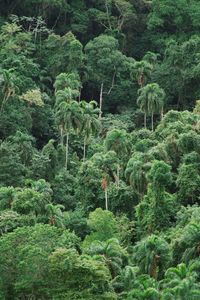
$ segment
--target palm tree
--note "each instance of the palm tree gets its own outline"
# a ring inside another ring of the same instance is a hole
[[[157,279],[165,270],[170,260],[170,249],[168,243],[162,238],[155,235],[151,235],[146,238],[143,239],[136,244],[133,249],[133,253],[134,253],[132,258],[134,263],[139,267],[142,273],[146,273],[150,275],[152,278]]]
[[[138,93],[139,96],[137,100],[137,104],[140,108],[140,109],[144,114],[144,127],[146,130],[147,126],[147,121],[148,105],[148,99],[145,97],[142,89],[140,89],[139,88]]]
[[[139,272],[139,269],[140,268],[127,265],[126,267],[121,270],[119,275],[116,276],[112,282],[114,288],[118,291],[122,290],[129,291],[133,288],[133,286],[136,281],[137,276]]]
[[[66,133],[66,150],[65,167],[67,171],[68,166],[68,162],[69,142],[69,137],[70,131],[80,132],[82,127],[82,123],[83,117],[82,110],[79,103],[77,101],[73,101],[67,102],[64,101],[59,104],[57,108],[56,117],[58,121],[61,125],[63,129],[64,133]]]
[[[101,125],[101,124],[98,118],[99,112],[99,108],[97,107],[97,103],[94,101],[92,101],[88,103],[85,101],[81,101],[80,103],[81,107],[83,110],[83,119],[82,130],[84,133],[84,147],[83,160],[85,160],[86,154],[86,146],[90,139],[91,135],[95,135],[96,134],[100,131]]]
[[[15,84],[15,76],[13,74],[13,69],[8,69],[10,70],[2,70],[2,73],[0,75],[0,86],[2,87],[2,91],[4,95],[3,98],[1,105],[1,112],[3,109],[3,107],[7,101],[11,96],[14,96],[17,88]]]
[[[105,196],[105,207],[107,211],[108,209],[108,191],[109,185],[111,178],[112,180],[113,178],[118,185],[118,175],[116,175],[116,171],[118,170],[119,166],[119,160],[115,151],[109,151],[105,153],[96,153],[92,158],[97,169],[102,170],[103,172],[103,176],[101,184],[102,189],[104,190]]]
[[[54,84],[55,89],[56,93],[58,90],[64,90],[66,88],[70,88],[70,89],[78,91],[78,95],[80,92],[81,84],[79,76],[77,73],[60,73],[56,78],[56,80]]]
[[[197,276],[196,272],[192,271],[191,268],[182,263],[175,267],[170,268],[166,271],[164,280],[162,280],[160,284],[162,289],[163,289],[163,300],[191,300],[200,299],[200,285],[197,281]]]
[[[153,121],[154,113],[157,112],[163,114],[163,110],[165,94],[164,90],[162,88],[161,89],[157,83],[151,83],[142,88],[138,91],[139,96],[137,100],[137,103],[140,107],[141,111],[143,111],[145,115],[144,118],[144,125],[146,129],[146,116],[148,112],[151,113],[151,122],[152,132],[154,129],[154,119]]]
[[[124,130],[115,129],[113,130],[108,132],[105,141],[105,147],[107,151],[115,151],[119,158],[123,159],[126,158],[127,154],[129,153],[130,147],[129,138],[127,132]],[[120,169],[120,164],[118,165],[117,174],[117,182],[119,185],[120,173],[119,175]]]
[[[125,171],[125,175],[127,179],[128,179],[130,184],[141,198],[143,197],[147,189],[147,181],[146,174],[149,168],[150,168],[150,164],[148,160],[148,156],[144,154],[140,153],[135,153],[131,159],[129,160]]]
[[[53,226],[64,227],[63,222],[63,214],[62,210],[64,210],[64,206],[63,205],[59,205],[47,204],[45,208],[46,208],[47,215],[49,220],[49,224]]]
[[[65,102],[68,103],[73,100],[74,100],[78,97],[79,93],[77,90],[74,90],[69,87],[67,87],[63,90],[58,90],[56,93],[56,98],[55,109],[59,111],[59,106],[60,104]],[[59,125],[60,129],[61,145],[63,145],[64,137],[64,121],[63,116],[65,116],[61,113],[56,114],[57,122]]]
[[[104,259],[105,263],[108,267],[110,270],[112,277],[115,278],[120,272],[121,271],[125,261],[127,260],[127,255],[126,250],[121,247],[119,242],[117,238],[113,238],[106,241],[107,242],[94,241],[86,251],[87,253],[88,254],[92,256],[97,255],[101,255]]]
[[[143,87],[147,78],[150,77],[153,67],[153,65],[148,62],[144,60],[143,60],[139,62],[135,62],[134,67],[134,73],[136,77],[138,84],[140,87],[141,88]]]

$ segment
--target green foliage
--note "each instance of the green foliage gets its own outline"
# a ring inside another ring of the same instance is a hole
[[[168,243],[162,238],[155,235],[151,235],[144,239],[143,239],[136,244],[133,249],[133,258],[132,256],[133,261],[137,264],[140,269],[141,272],[144,273],[148,274],[152,277],[156,279],[160,277],[164,272],[168,266],[170,262],[171,257],[170,256],[170,248]]]
[[[26,0],[22,1],[1,1],[0,26],[0,256],[0,299],[99,300],[199,300],[200,264],[200,210],[199,206],[200,182],[200,86],[200,28],[199,24],[200,10],[198,0],[154,0],[150,1],[116,0]]]

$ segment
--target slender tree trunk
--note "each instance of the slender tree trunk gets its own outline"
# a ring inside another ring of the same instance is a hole
[[[152,111],[151,118],[151,122],[152,132],[154,129],[154,116]]]
[[[117,186],[119,186],[120,178],[120,167],[118,164],[117,169]]]
[[[103,83],[101,84],[100,97],[100,106],[99,119],[101,119],[102,113],[103,99]]]
[[[105,207],[107,211],[108,209],[108,191],[106,187],[105,189]]]
[[[147,115],[145,111],[144,116],[144,127],[146,130],[147,125],[146,127],[147,119]]]
[[[161,120],[163,120],[164,114],[164,110],[162,106],[161,111]]]
[[[157,280],[158,274],[158,265],[160,258],[160,256],[156,255],[154,255],[152,263],[150,269],[150,276],[155,279]]]
[[[86,155],[86,138],[84,138],[84,142],[83,155],[83,161],[85,161]]]
[[[68,164],[68,157],[69,143],[69,133],[67,133],[66,146],[66,153],[65,166],[67,172]]]
[[[61,126],[60,131],[60,142],[63,147],[64,142],[63,139],[63,128]]]

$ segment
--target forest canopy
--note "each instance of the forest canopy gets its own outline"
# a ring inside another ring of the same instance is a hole
[[[2,0],[0,12],[0,261],[0,300],[40,300],[193,300],[200,299],[200,87],[200,5],[199,0],[46,0]]]

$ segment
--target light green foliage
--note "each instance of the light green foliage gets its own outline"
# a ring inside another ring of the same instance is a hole
[[[27,101],[29,105],[34,104],[38,106],[44,106],[44,103],[43,103],[41,91],[38,89],[34,89],[36,90],[30,90],[28,91],[20,97],[22,100]]]
[[[88,221],[88,225],[91,231],[92,231],[90,235],[87,236],[84,242],[84,247],[88,247],[86,246],[89,245],[94,241],[102,241],[102,242],[112,238],[119,237],[118,225],[116,220],[112,212],[104,210],[100,209],[102,208],[97,208],[95,211],[90,213]]]

